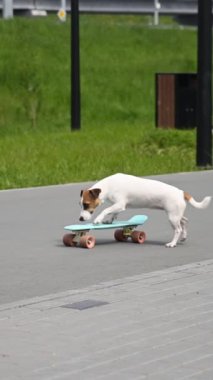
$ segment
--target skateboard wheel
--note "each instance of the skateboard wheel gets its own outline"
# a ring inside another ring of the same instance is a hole
[[[80,245],[82,248],[86,248],[90,249],[94,247],[96,242],[95,237],[90,235],[85,235],[80,238]]]
[[[74,241],[73,240],[75,236],[74,234],[65,234],[63,237],[63,242],[65,246],[67,246],[72,247],[77,245],[78,244]]]
[[[114,236],[115,240],[122,242],[127,241],[128,237],[124,235],[124,233],[122,229],[117,229],[116,231],[115,229]]]
[[[131,235],[131,238],[134,243],[136,243],[143,244],[146,239],[146,235],[145,232],[141,231],[133,231]]]

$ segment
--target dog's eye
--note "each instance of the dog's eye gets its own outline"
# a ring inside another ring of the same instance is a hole
[[[86,210],[89,208],[89,204],[85,203],[83,203],[83,209]]]

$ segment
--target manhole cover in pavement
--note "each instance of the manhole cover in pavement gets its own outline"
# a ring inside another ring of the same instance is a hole
[[[89,309],[90,308],[97,307],[109,304],[110,303],[102,301],[94,300],[85,300],[77,302],[71,304],[67,304],[60,307],[67,308],[81,310]]]

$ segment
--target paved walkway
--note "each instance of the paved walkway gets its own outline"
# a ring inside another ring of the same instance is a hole
[[[74,380],[128,380],[132,379],[167,380],[197,379],[212,380],[213,376],[213,260],[201,262],[135,276],[105,283],[87,288],[30,299],[22,302],[0,305],[0,378],[4,380],[61,380],[65,379]]]

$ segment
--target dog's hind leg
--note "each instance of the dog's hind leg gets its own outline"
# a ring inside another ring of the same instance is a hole
[[[172,241],[166,244],[166,247],[172,248],[176,246],[178,241],[179,240],[182,233],[181,219],[183,219],[176,213],[169,213],[168,216],[170,222],[174,230],[174,235]]]
[[[177,205],[173,204],[171,205],[173,206],[166,210],[167,212],[168,218],[174,230],[174,235],[172,241],[166,244],[166,248],[167,247],[171,248],[176,246],[178,241],[182,236],[186,236],[186,228],[182,225],[187,222],[186,221],[187,219],[183,216],[185,211],[186,205],[185,201],[181,199],[181,200],[175,204]]]
[[[171,242],[167,243],[166,246],[166,247],[171,248],[175,247],[176,246],[178,241],[181,235],[182,231],[182,229],[180,223],[178,223],[174,228],[175,231],[174,236]]]
[[[183,216],[181,219],[180,223],[181,223],[182,230],[180,238],[180,241],[185,241],[187,238],[187,230],[186,225],[187,227],[188,220],[187,218]]]

